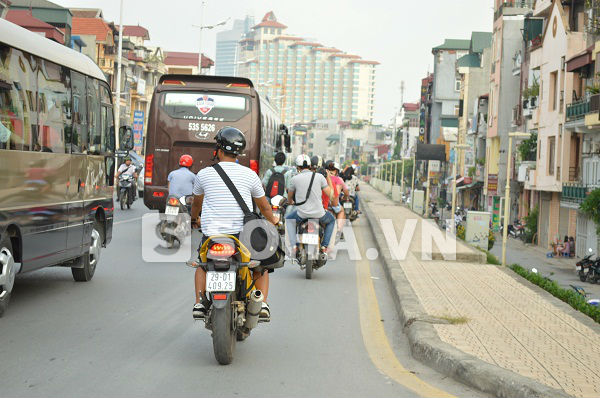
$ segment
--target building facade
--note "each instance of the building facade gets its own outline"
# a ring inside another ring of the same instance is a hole
[[[354,121],[363,120],[370,123],[373,119],[375,88],[375,75],[377,62],[365,60],[359,56],[344,53],[340,50],[298,37],[286,34],[287,26],[277,21],[273,12],[269,12],[240,42],[238,52],[238,75],[250,78],[262,93],[277,101],[282,112],[282,118],[285,123],[291,124],[322,119],[333,119],[343,121]]]
[[[236,76],[237,72],[238,52],[238,44],[251,29],[255,25],[254,21],[254,17],[246,16],[246,18],[242,20],[234,20],[232,28],[231,30],[218,32],[216,35],[215,73],[216,75],[223,76]]]

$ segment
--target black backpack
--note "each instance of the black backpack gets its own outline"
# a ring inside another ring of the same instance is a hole
[[[276,172],[274,168],[270,170],[273,172],[268,181],[266,188],[266,197],[272,198],[278,195],[284,195],[286,186],[285,185],[285,177],[283,173],[277,171]]]

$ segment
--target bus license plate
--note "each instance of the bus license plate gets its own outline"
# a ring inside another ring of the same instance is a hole
[[[208,271],[206,277],[206,292],[228,292],[235,291],[236,272],[231,271],[227,272],[220,272]]]
[[[175,216],[178,215],[179,211],[179,208],[177,207],[171,206],[167,206],[165,210],[165,214],[167,215],[171,215]]]
[[[352,203],[350,202],[345,202],[344,205],[343,205],[345,209],[352,209]]]
[[[319,242],[319,238],[317,234],[302,234],[300,237],[300,242],[304,244],[315,245],[317,245]]]

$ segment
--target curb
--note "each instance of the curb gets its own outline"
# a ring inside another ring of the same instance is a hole
[[[464,384],[500,398],[573,398],[563,391],[552,388],[529,378],[484,361],[464,352],[445,342],[440,339],[433,325],[427,321],[429,317],[422,306],[417,296],[398,263],[392,260],[381,226],[377,224],[367,200],[360,202],[366,213],[367,219],[373,233],[383,261],[385,273],[392,292],[393,300],[407,336],[413,357],[438,371]]]

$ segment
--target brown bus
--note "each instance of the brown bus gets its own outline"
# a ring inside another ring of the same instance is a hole
[[[231,126],[240,129],[245,135],[247,142],[246,150],[239,158],[239,163],[261,174],[272,165],[275,151],[280,148],[285,127],[280,124],[279,114],[268,99],[261,99],[250,80],[245,78],[196,75],[163,75],[155,89],[150,107],[145,149],[144,194],[144,203],[148,208],[164,211],[166,199],[168,195],[167,180],[168,174],[179,167],[178,162],[181,155],[188,154],[194,158],[193,173],[213,163],[213,154],[215,147],[214,137],[222,127]]]

